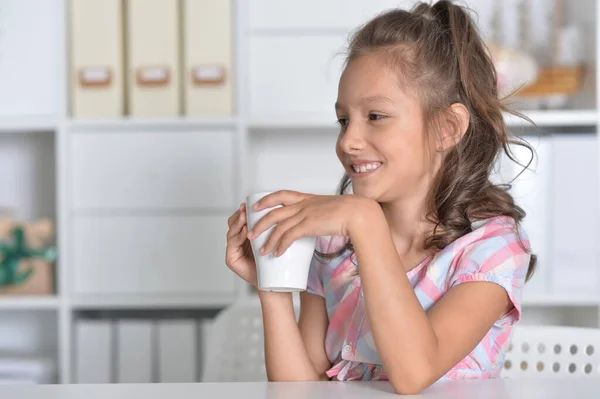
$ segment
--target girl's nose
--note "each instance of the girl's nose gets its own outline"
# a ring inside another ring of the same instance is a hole
[[[349,154],[358,152],[362,150],[365,146],[365,142],[357,126],[349,124],[343,134],[340,140],[340,147],[344,152]]]

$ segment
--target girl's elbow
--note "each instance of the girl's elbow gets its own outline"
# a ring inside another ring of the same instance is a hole
[[[414,372],[395,376],[389,374],[388,378],[395,392],[401,395],[415,395],[420,393],[432,385],[433,381],[432,377],[432,373],[424,372]]]
[[[394,382],[390,381],[393,388],[396,393],[400,395],[415,395],[419,394],[424,390],[430,386],[431,384],[424,381],[410,381]]]

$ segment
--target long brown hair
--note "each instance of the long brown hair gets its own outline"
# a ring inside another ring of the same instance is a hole
[[[351,37],[347,63],[364,54],[378,54],[391,67],[398,71],[400,85],[416,94],[421,103],[428,131],[434,131],[440,120],[448,120],[450,104],[462,103],[470,113],[469,127],[459,142],[446,153],[429,194],[427,218],[437,226],[425,242],[425,250],[440,250],[458,238],[470,232],[472,221],[498,216],[507,216],[514,219],[518,230],[525,213],[515,202],[507,191],[511,185],[496,185],[489,179],[502,151],[513,161],[519,163],[510,150],[510,145],[523,146],[530,150],[533,159],[534,151],[526,141],[511,135],[504,121],[503,112],[523,118],[532,123],[529,119],[505,106],[498,94],[496,71],[488,51],[467,10],[447,0],[441,0],[434,4],[418,3],[409,11],[397,9],[385,12],[366,23]],[[352,182],[345,174],[339,186],[339,194],[346,194]],[[537,258],[532,253],[527,278],[531,278]]]

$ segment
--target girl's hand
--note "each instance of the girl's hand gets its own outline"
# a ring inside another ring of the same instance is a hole
[[[246,206],[243,202],[239,208],[228,220],[229,229],[227,233],[226,260],[227,266],[235,273],[244,280],[256,288],[257,286],[257,276],[256,265],[250,243],[247,237],[248,230],[246,212]]]
[[[307,194],[294,191],[278,191],[264,197],[254,205],[254,210],[258,211],[278,205],[284,205],[271,211],[256,223],[253,230],[249,233],[248,238],[253,239],[272,226],[277,224],[261,251],[264,256],[274,251],[274,256],[279,256],[285,252],[294,241],[302,237],[311,236],[350,236],[351,220],[359,215],[365,203],[372,200],[353,195],[339,195],[331,196]]]

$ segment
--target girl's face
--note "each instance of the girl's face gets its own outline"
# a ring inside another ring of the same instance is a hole
[[[439,164],[439,154],[436,150],[436,140],[429,140],[426,134],[421,105],[417,100],[401,89],[398,83],[398,75],[384,65],[376,55],[363,55],[351,61],[342,74],[339,85],[336,112],[341,128],[336,147],[336,152],[346,171],[351,176],[353,193],[373,199],[380,203],[388,203],[413,199],[421,202],[426,194]]]

